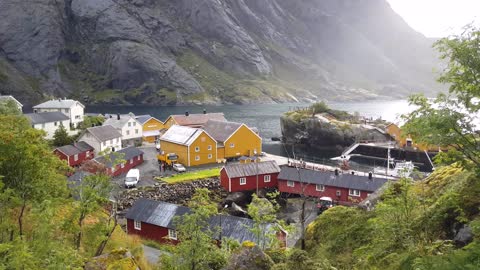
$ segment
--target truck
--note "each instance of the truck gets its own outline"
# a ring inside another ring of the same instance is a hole
[[[125,186],[126,188],[135,187],[139,181],[140,177],[140,173],[139,169],[130,169],[127,174],[125,178]]]
[[[164,151],[160,151],[160,152],[157,156],[157,157],[159,164],[162,164],[167,167],[172,167],[173,165],[173,164],[177,163],[178,157],[178,155],[174,153],[165,153]]]

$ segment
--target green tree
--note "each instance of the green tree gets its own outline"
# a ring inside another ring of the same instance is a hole
[[[8,99],[10,100],[4,101],[0,101],[0,115],[21,115],[22,113],[18,108],[17,103],[16,105],[15,101]]]
[[[212,203],[209,197],[209,191],[206,189],[198,189],[189,204],[192,212],[176,219],[175,222],[177,230],[177,235],[180,242],[176,247],[171,256],[162,256],[161,269],[192,270],[222,269],[226,264],[226,253],[221,250],[212,239],[216,233],[216,228],[209,227],[209,219],[218,212],[216,205]]]
[[[480,120],[478,114],[480,107],[480,30],[468,26],[465,31],[460,35],[441,39],[434,44],[439,51],[442,59],[447,61],[447,65],[439,77],[438,81],[449,85],[449,94],[440,94],[433,102],[420,94],[410,98],[410,104],[417,106],[416,110],[407,115],[403,116],[406,121],[404,128],[405,132],[411,135],[420,142],[447,148],[450,150],[438,155],[437,162],[449,164],[455,162],[459,162],[465,167],[470,167],[480,168],[480,142],[476,125]]]
[[[279,207],[277,203],[273,199],[278,196],[278,192],[268,194],[268,198],[272,198],[272,200],[269,200],[265,198],[261,198],[254,194],[252,196],[252,202],[248,206],[247,211],[248,215],[252,218],[254,222],[254,227],[250,229],[256,236],[257,243],[262,250],[273,247],[274,244],[279,244],[275,241],[276,239],[276,234],[280,227],[277,223],[278,222],[276,217]]]
[[[71,144],[73,141],[72,137],[70,136],[69,135],[66,129],[61,122],[60,125],[56,131],[54,132],[53,141],[53,145],[57,147],[58,147]]]

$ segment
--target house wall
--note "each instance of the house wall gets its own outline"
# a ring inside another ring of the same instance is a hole
[[[168,228],[166,228],[146,223],[142,222],[141,225],[141,230],[136,230],[134,227],[134,220],[127,219],[127,233],[130,234],[137,235],[143,238],[152,240],[156,241],[160,243],[171,244],[176,244],[180,241],[168,239]]]
[[[56,130],[60,127],[60,123],[68,130],[70,125],[69,120],[63,120],[65,121],[49,122],[50,123],[36,124],[32,126],[36,129],[43,130],[47,133],[45,137],[47,139],[53,139],[54,134]]]
[[[175,153],[178,157],[178,163],[182,164],[183,165],[188,166],[188,150],[187,146],[177,144],[166,141],[160,140],[161,150],[168,154],[169,153]]]
[[[232,192],[230,190],[229,181],[230,183],[228,175],[226,173],[225,168],[222,168],[220,172],[220,182],[221,186],[228,192]]]
[[[70,112],[69,116],[71,120],[71,122],[76,128],[80,122],[83,122],[84,118],[84,108],[77,102],[76,101],[75,105],[70,108]]]
[[[151,119],[144,123],[142,127],[143,131],[158,131],[165,128],[165,125],[160,121],[154,118],[151,118]],[[153,143],[155,140],[155,136],[151,136],[149,137],[144,137],[145,140],[151,143]]]
[[[122,135],[122,140],[124,141],[141,138],[143,137],[143,128],[140,122],[137,121],[134,117],[130,117],[130,118],[126,124],[122,127],[120,131]]]
[[[287,187],[287,181],[278,179],[278,188],[280,192],[284,193],[297,194],[302,195],[303,188],[305,192],[304,195],[311,197],[324,197],[322,196],[330,197],[336,202],[342,204],[356,204],[360,202],[366,198],[370,192],[360,191],[360,196],[349,196],[349,189],[345,188],[341,188],[329,186],[325,186],[325,191],[316,191],[316,184],[305,184],[304,189],[301,182],[295,182],[294,187]],[[340,197],[335,193],[340,190]]]
[[[225,147],[223,146],[218,146],[218,143],[217,145],[217,158],[220,162],[224,160],[222,159],[225,159]]]
[[[127,162],[123,164],[123,167],[122,164],[117,164],[114,170],[111,168],[108,169],[108,174],[115,177],[116,176],[118,176],[122,174],[126,174],[130,169],[134,168],[139,165],[143,163],[144,159],[142,154],[131,159],[125,161]]]
[[[244,125],[243,125],[223,144],[225,145],[224,156],[225,158],[229,158],[243,156],[253,156],[255,149],[259,155],[262,151],[262,141],[260,137],[254,132]],[[231,145],[233,142],[233,148]]]
[[[78,154],[78,157],[76,161],[74,156],[68,156],[61,152],[62,151],[54,150],[54,153],[62,160],[66,160],[69,166],[74,167],[81,165],[84,162],[88,160],[90,160],[94,158],[94,154],[92,151],[88,151],[84,152]],[[88,157],[87,155],[88,152]]]
[[[100,151],[113,150],[117,151],[122,149],[122,141],[120,137],[118,137],[101,143]]]
[[[167,118],[167,119],[164,124],[164,127],[167,129],[171,127],[173,125],[177,124],[175,120],[171,117]]]
[[[246,179],[246,184],[244,185],[240,185],[240,177],[232,178],[230,178],[230,184],[227,183],[227,189],[229,184],[231,187],[231,191],[229,192],[234,192],[252,190],[256,190],[257,186],[257,179],[256,175],[252,175],[254,176],[249,176],[245,177]],[[270,174],[259,174],[258,177],[258,187],[259,189],[268,188],[272,188],[277,187],[278,183],[277,176],[278,178],[278,173],[274,173]],[[270,175],[270,182],[265,182],[264,180],[264,176],[266,175]]]
[[[117,151],[122,149],[121,139],[120,137],[105,141],[106,142],[99,142],[97,138],[96,138],[87,131],[77,140],[79,141],[83,141],[87,143],[94,148],[94,152],[97,156],[99,153],[108,149],[114,148],[116,152]]]
[[[209,136],[203,131],[199,137],[191,144],[189,148],[190,154],[190,164],[187,166],[196,166],[205,164],[216,163],[217,161],[217,148],[216,141]],[[197,153],[195,150],[196,147],[199,147],[199,151]],[[208,150],[208,146],[211,146],[210,150]],[[211,155],[210,157],[209,159],[209,155]]]

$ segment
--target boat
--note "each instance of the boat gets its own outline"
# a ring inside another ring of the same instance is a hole
[[[385,168],[374,168],[374,173],[377,174],[388,176],[396,177],[400,178],[405,177],[410,177],[415,167],[412,161],[395,161],[390,155],[390,147],[388,148],[387,161],[387,167]]]

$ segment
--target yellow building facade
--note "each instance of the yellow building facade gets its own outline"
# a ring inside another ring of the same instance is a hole
[[[165,126],[163,122],[153,117],[149,118],[149,119],[142,123],[143,131],[143,139],[148,142],[153,143],[159,140],[161,134],[161,130],[165,129]]]
[[[262,151],[262,141],[261,137],[245,125],[242,125],[224,142],[223,153],[222,153],[224,158],[230,158],[242,156],[254,156],[256,152],[259,155]]]

